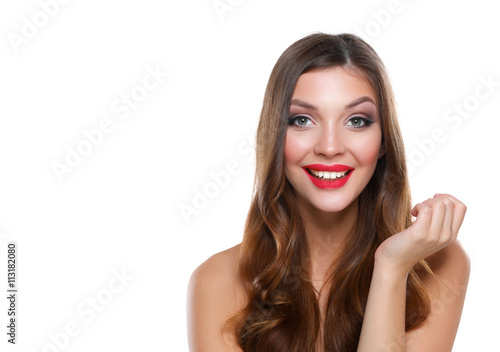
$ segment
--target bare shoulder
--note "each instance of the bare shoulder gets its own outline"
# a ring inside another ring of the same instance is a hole
[[[440,351],[451,351],[457,332],[464,304],[470,273],[470,259],[460,242],[456,241],[426,259],[436,277],[423,280],[427,288],[431,305],[431,313],[424,323],[418,328],[406,334],[407,352],[427,350]]]
[[[429,257],[426,260],[433,271],[436,275],[445,279],[454,277],[455,279],[460,277],[463,279],[468,278],[470,273],[470,259],[467,253],[459,241],[455,241],[440,251]]]
[[[455,320],[457,330],[467,290],[471,265],[469,256],[459,241],[456,241],[430,257],[426,259],[430,267],[436,276],[425,281],[428,290],[432,305],[431,317],[435,319],[441,317],[446,317],[446,313],[455,314],[456,322]]]
[[[191,277],[191,281],[200,279],[205,280],[209,278],[211,281],[221,279],[230,279],[232,274],[236,273],[238,262],[240,244],[213,255],[196,268]]]
[[[237,270],[240,244],[212,256],[204,262],[192,273],[188,288],[187,306],[188,332],[190,351],[194,352],[217,351],[241,351],[237,345],[235,338],[222,330],[226,320],[243,308],[245,303],[242,286],[238,279]]]

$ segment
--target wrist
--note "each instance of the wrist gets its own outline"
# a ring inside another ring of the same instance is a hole
[[[411,268],[407,268],[407,267],[399,263],[391,262],[383,259],[376,256],[374,264],[374,274],[386,281],[397,280],[406,280],[409,272]]]

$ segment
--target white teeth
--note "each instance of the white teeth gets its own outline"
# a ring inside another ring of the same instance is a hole
[[[315,176],[320,178],[329,179],[337,179],[345,176],[349,170],[339,172],[319,171],[310,169],[308,170]]]

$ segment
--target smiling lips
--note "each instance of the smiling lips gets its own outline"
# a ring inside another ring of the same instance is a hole
[[[352,174],[354,168],[344,165],[337,164],[333,165],[313,164],[302,167],[314,185],[319,188],[324,189],[334,189],[339,188],[346,184],[346,183]]]

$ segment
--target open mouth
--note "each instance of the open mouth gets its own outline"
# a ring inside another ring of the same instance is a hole
[[[306,169],[306,170],[310,175],[319,180],[326,181],[335,181],[344,178],[350,174],[352,170],[349,170],[337,172],[325,171],[321,171],[310,169]]]

